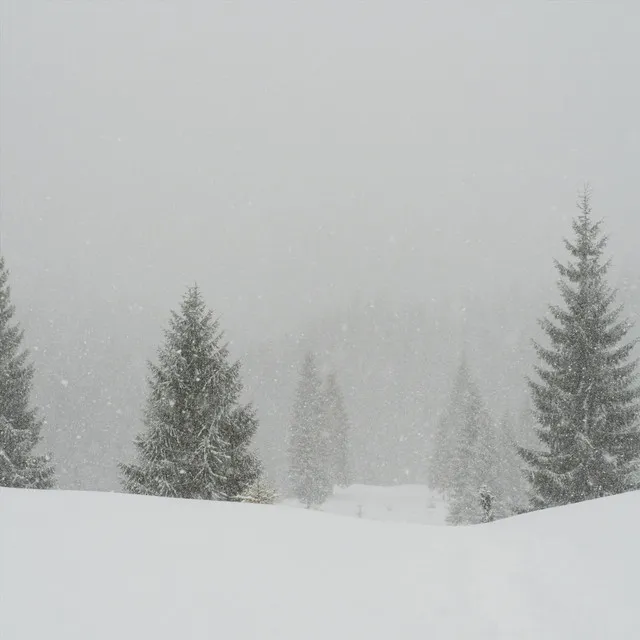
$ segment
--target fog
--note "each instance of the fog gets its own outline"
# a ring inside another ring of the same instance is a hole
[[[632,318],[640,308],[637,291],[639,218],[637,191],[640,151],[640,6],[587,3],[529,3],[511,7],[456,3],[410,3],[380,7],[358,2],[291,3],[161,2],[8,2],[0,6],[0,176],[2,249],[12,273],[13,295],[37,371],[36,400],[47,420],[45,442],[54,453],[62,486],[115,488],[117,463],[140,428],[146,358],[152,357],[168,318],[187,285],[197,280],[245,368],[248,398],[254,400],[264,426],[259,440],[272,476],[282,476],[286,423],[300,359],[306,347],[321,352],[326,368],[336,368],[346,390],[362,479],[383,462],[390,472],[376,480],[420,479],[421,438],[447,399],[451,375],[464,348],[495,412],[520,408],[536,320],[555,295],[553,257],[564,258],[561,238],[569,232],[576,191],[588,180],[594,188],[594,211],[605,218],[615,268],[612,274]],[[405,450],[388,445],[407,438]]]

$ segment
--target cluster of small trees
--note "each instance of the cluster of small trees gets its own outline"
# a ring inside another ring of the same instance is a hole
[[[349,472],[349,425],[343,397],[335,374],[330,374],[324,383],[319,375],[313,354],[308,353],[304,360],[294,406],[289,445],[289,489],[307,507],[322,504],[333,491],[335,486],[346,486],[350,483]]]
[[[498,423],[492,419],[471,376],[467,362],[463,359],[456,376],[449,405],[439,424],[430,448],[432,453],[429,466],[429,481],[432,488],[440,491],[445,495],[450,506],[448,519],[451,524],[468,524],[484,522],[487,518],[487,510],[483,504],[482,496],[491,501],[491,518],[505,516],[523,508],[526,501],[526,487],[517,450],[514,430],[509,415]]]
[[[626,339],[631,326],[622,316],[622,306],[616,306],[616,292],[607,283],[608,261],[603,258],[607,240],[592,215],[588,191],[579,200],[580,213],[573,223],[575,240],[565,242],[570,258],[567,264],[556,263],[563,305],[552,305],[541,324],[549,345],[534,344],[540,361],[535,378],[529,381],[535,427],[535,447],[517,437],[509,416],[497,423],[486,409],[465,359],[459,367],[450,402],[430,445],[429,483],[448,497],[451,524],[475,523],[534,508],[545,508],[620,493],[640,486],[640,388],[637,382],[637,362],[630,357],[635,343]],[[144,415],[144,430],[136,440],[137,460],[120,465],[124,490],[131,493],[210,500],[274,502],[275,494],[262,478],[262,466],[251,446],[258,425],[254,409],[241,403],[240,365],[231,361],[218,322],[208,310],[197,287],[188,290],[179,311],[173,313],[155,364],[149,364],[149,392]],[[293,411],[289,444],[289,490],[307,506],[322,504],[337,485],[350,484],[349,421],[335,373],[322,380],[312,354],[306,355]],[[22,344],[22,333],[13,316],[7,270],[0,257],[0,486],[44,489],[54,486],[54,470],[47,455],[35,455],[43,422],[28,402],[34,373]]]

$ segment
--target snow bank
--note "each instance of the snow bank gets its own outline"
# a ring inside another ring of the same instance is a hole
[[[311,511],[277,507],[168,500],[111,494],[36,492],[0,489],[0,637],[7,640],[224,639],[301,640],[345,638],[349,640],[502,639],[624,639],[640,637],[638,576],[640,572],[640,494],[632,494],[529,515],[488,525],[464,528],[432,527],[334,517]]]

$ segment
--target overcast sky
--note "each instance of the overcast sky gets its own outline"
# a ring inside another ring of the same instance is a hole
[[[18,295],[39,295],[52,289],[110,291],[160,309],[174,307],[185,284],[199,280],[210,304],[225,316],[228,330],[256,338],[280,332],[308,315],[340,305],[356,292],[420,299],[444,287],[482,291],[547,279],[552,287],[551,257],[562,256],[561,236],[567,232],[577,188],[587,179],[593,184],[596,213],[606,216],[617,265],[640,269],[637,247],[640,228],[640,7],[637,3],[527,2],[514,3],[358,2],[141,2],[7,0],[1,4],[0,125],[2,236]]]

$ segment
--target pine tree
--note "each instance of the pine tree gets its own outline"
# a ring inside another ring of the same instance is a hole
[[[471,382],[465,395],[462,407],[462,422],[460,426],[458,443],[454,453],[450,508],[447,520],[450,524],[474,524],[486,521],[482,500],[482,495],[487,494],[491,496],[494,514],[499,517],[497,507],[501,500],[499,481],[498,448],[495,426],[483,404],[476,386]]]
[[[0,487],[48,489],[54,485],[54,472],[47,456],[34,455],[34,450],[40,441],[40,434],[43,421],[38,418],[36,410],[30,407],[30,395],[34,371],[33,367],[28,361],[28,352],[22,349],[23,332],[17,324],[12,322],[16,308],[11,304],[10,289],[8,282],[9,274],[5,266],[4,258],[0,257]]]
[[[313,356],[310,352],[305,358],[302,369],[300,381],[294,406],[289,445],[290,466],[289,477],[290,486],[295,496],[308,507],[322,504],[331,493],[332,489],[328,443],[329,439],[326,411],[322,387]]]
[[[458,460],[460,454],[459,443],[464,423],[472,412],[472,406],[476,401],[478,394],[469,372],[466,360],[464,356],[457,372],[448,406],[438,424],[433,441],[429,471],[430,484],[431,488],[447,493],[451,492],[459,476],[460,470],[457,465],[465,463]]]
[[[249,448],[257,427],[257,419],[251,406],[238,404],[242,388],[239,363],[230,363],[228,349],[222,342],[223,337],[219,325],[205,305],[197,287],[192,287],[186,292],[179,312],[172,312],[170,326],[165,335],[165,343],[158,353],[158,364],[150,364],[149,393],[144,418],[145,431],[136,439],[138,463],[121,465],[124,487],[128,492],[169,497],[237,501],[259,481],[262,466]]]
[[[347,487],[350,483],[349,452],[349,422],[342,393],[338,384],[336,374],[330,374],[327,379],[325,395],[325,402],[329,435],[330,472],[332,484],[342,487]]]
[[[264,480],[260,479],[252,485],[239,497],[239,501],[247,503],[260,504],[274,504],[278,499],[278,495],[271,485],[267,483]]]
[[[589,190],[585,190],[578,202],[580,213],[573,221],[574,241],[564,240],[571,260],[565,265],[555,261],[560,277],[559,286],[564,304],[550,306],[551,319],[545,318],[540,323],[550,343],[549,347],[534,344],[541,364],[535,368],[540,380],[529,381],[540,444],[539,450],[521,449],[521,455],[531,468],[532,505],[536,508],[556,506],[619,493],[636,487],[631,477],[637,468],[640,451],[640,434],[637,423],[640,412],[640,391],[637,386],[636,361],[628,360],[635,342],[624,342],[631,325],[621,318],[623,307],[615,305],[616,291],[609,287],[606,278],[610,263],[602,258],[608,239],[601,233],[601,221],[593,221]]]
[[[431,465],[431,486],[444,492],[449,499],[448,523],[453,524],[470,524],[483,522],[485,517],[481,494],[491,495],[494,515],[502,517],[502,510],[497,506],[503,502],[499,478],[499,440],[496,427],[482,401],[479,390],[472,378],[464,356],[456,376],[449,405],[438,427],[435,441],[436,445]]]

